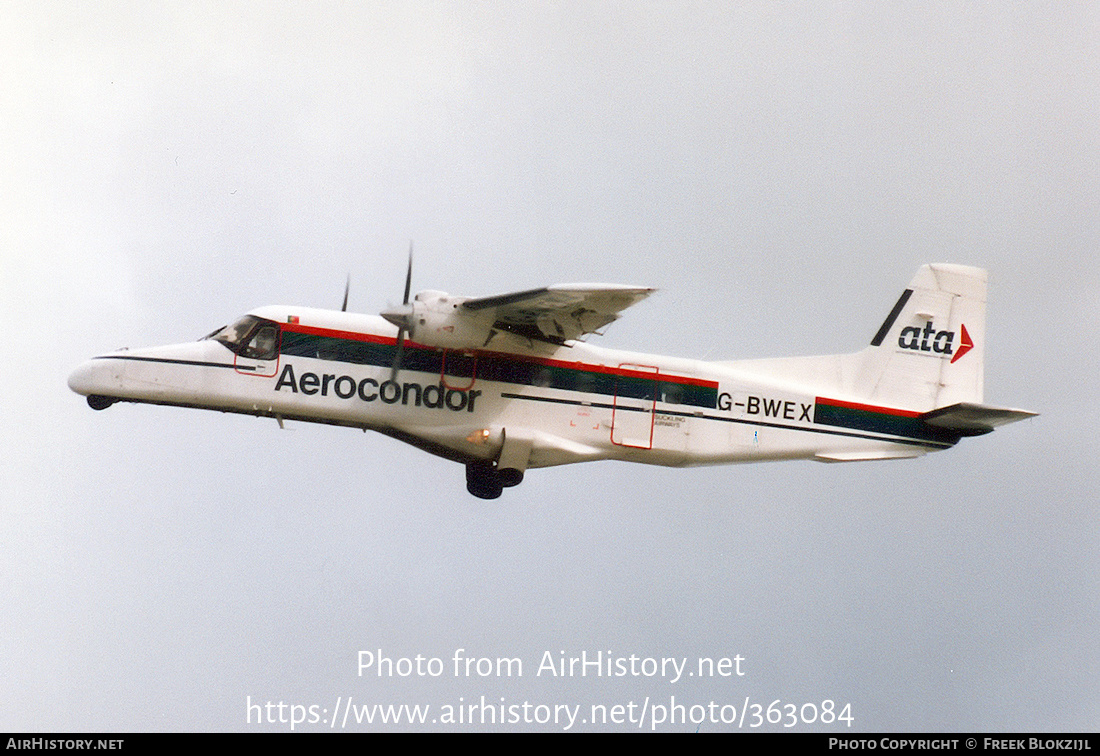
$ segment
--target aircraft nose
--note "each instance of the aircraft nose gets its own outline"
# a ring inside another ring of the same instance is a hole
[[[118,368],[111,365],[114,360],[98,359],[92,359],[81,364],[71,373],[68,379],[68,385],[75,393],[90,397],[102,397],[117,396],[120,388],[120,377]]]
[[[70,389],[76,393],[86,396],[95,392],[98,381],[98,375],[97,366],[94,360],[89,360],[78,366],[70,375],[68,379],[68,385]]]

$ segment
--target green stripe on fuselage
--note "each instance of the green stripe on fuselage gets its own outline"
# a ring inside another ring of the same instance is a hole
[[[919,416],[900,415],[877,409],[846,406],[825,403],[819,400],[815,407],[814,423],[856,430],[952,445],[958,441],[958,435],[925,424]]]
[[[651,379],[642,376],[563,366],[546,362],[512,357],[498,353],[478,353],[474,356],[451,350],[425,349],[406,345],[400,369],[437,375],[443,374],[445,358],[446,375],[461,379],[471,379],[475,376],[479,380],[612,396],[626,397],[714,409],[717,405],[717,387]],[[395,362],[396,346],[323,335],[301,333],[283,329],[280,352],[284,355],[305,357],[353,364],[389,367]]]

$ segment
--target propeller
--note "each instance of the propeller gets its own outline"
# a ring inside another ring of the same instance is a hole
[[[403,302],[400,307],[391,307],[381,312],[381,316],[389,322],[398,327],[397,347],[391,373],[391,380],[395,380],[401,364],[406,336],[414,331],[414,308],[409,302],[411,286],[413,251],[413,245],[410,240],[407,271],[405,283]]]
[[[344,295],[341,310],[342,312],[346,312],[347,308],[349,292],[350,288],[350,272],[347,276]]]

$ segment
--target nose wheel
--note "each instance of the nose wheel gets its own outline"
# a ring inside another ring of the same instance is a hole
[[[116,400],[112,398],[98,395],[89,395],[87,398],[87,402],[90,407],[95,410],[103,410],[111,406]]]

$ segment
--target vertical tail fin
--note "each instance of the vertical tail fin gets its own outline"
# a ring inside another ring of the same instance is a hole
[[[981,403],[983,399],[985,314],[987,273],[984,269],[951,264],[923,265],[888,315],[869,346],[861,353],[854,388],[871,403],[904,407],[923,412],[958,403]]]

